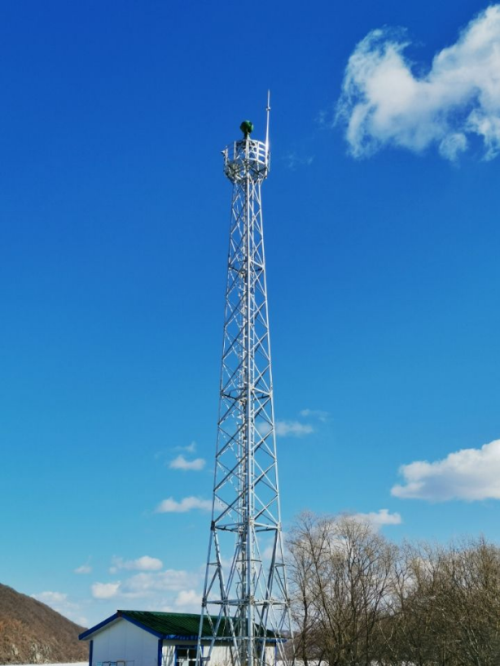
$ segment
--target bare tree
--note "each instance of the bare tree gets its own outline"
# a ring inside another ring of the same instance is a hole
[[[411,664],[415,666],[436,666],[440,663],[438,645],[442,639],[443,627],[439,611],[434,604],[441,584],[437,571],[433,549],[426,544],[412,545],[405,542],[399,549],[392,574],[390,594],[391,610],[381,628],[384,635],[381,663],[389,665]]]
[[[393,577],[392,608],[390,620],[387,624],[385,646],[386,664],[412,663],[418,666],[491,666],[500,664],[500,550],[480,539],[444,547],[425,544],[402,546]]]
[[[289,539],[290,562],[293,596],[293,612],[297,628],[297,656],[307,664],[309,659],[324,660],[331,666],[369,666],[380,656],[382,636],[379,626],[386,616],[390,608],[388,596],[395,555],[395,547],[390,544],[367,523],[351,516],[317,517],[311,514],[304,514],[298,519]]]
[[[307,513],[298,518],[291,532],[288,544],[293,616],[296,628],[295,655],[307,666],[311,660],[331,666],[482,666],[498,666],[500,662],[500,549],[481,538],[443,546],[405,543],[398,547],[391,544],[366,523],[352,516],[320,517]]]
[[[437,562],[441,585],[434,601],[435,612],[440,612],[444,639],[442,646],[442,653],[447,656],[447,663],[460,666],[496,666],[500,661],[500,552],[498,548],[487,543],[482,538],[450,546],[447,550],[440,550]]]

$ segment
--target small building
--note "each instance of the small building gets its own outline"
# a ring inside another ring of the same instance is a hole
[[[89,640],[89,666],[196,666],[196,653],[200,618],[198,614],[118,610],[115,614],[79,635],[79,640]],[[220,643],[214,646],[209,666],[230,666],[231,658],[227,639],[221,638]],[[276,639],[269,637],[266,641],[266,664],[275,664],[276,658],[275,653]],[[206,635],[211,634],[207,619]],[[204,651],[208,652],[208,642],[202,646]]]

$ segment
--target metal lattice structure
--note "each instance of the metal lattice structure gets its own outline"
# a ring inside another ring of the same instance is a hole
[[[261,190],[270,168],[268,103],[266,142],[251,139],[252,124],[245,120],[241,127],[245,137],[224,150],[224,173],[233,185],[220,393],[219,414],[211,529],[198,644],[198,664],[210,661],[215,643],[223,640],[227,650],[227,661],[233,666],[263,666],[270,661],[268,647],[272,645],[272,660],[285,660],[283,638],[289,636],[291,630],[281,526],[273,399]]]

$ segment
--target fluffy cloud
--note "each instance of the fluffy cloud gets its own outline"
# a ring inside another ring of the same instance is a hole
[[[436,502],[460,499],[469,501],[491,499],[500,499],[500,440],[496,440],[477,449],[463,449],[450,454],[446,458],[434,462],[418,461],[401,467],[400,472],[404,478],[405,485],[395,485],[391,491],[394,496],[407,499],[422,499]]]
[[[68,594],[54,591],[45,591],[38,594],[30,595],[35,599],[49,606],[59,613],[81,626],[86,626],[88,623],[87,618],[81,615],[81,609],[79,604],[69,600]]]
[[[32,597],[52,607],[53,605],[57,604],[66,603],[68,595],[65,593],[56,592],[52,591],[45,591],[38,594],[32,595]]]
[[[113,583],[103,583],[97,582],[92,584],[91,588],[92,596],[96,599],[109,599],[113,598],[117,596],[122,582],[118,581]]]
[[[174,602],[177,611],[199,613],[200,611],[202,600],[202,595],[198,593],[192,589],[187,590],[181,590],[177,596]]]
[[[139,597],[150,596],[161,591],[180,591],[186,587],[193,584],[193,575],[185,571],[169,569],[163,572],[155,573],[139,573],[126,580],[121,586],[121,592],[124,596],[131,597]]]
[[[322,422],[326,422],[329,417],[329,413],[326,411],[315,409],[311,409],[307,408],[300,411],[300,416],[306,418],[310,417],[315,418]]]
[[[183,446],[178,446],[174,447],[174,450],[179,451],[183,451],[189,453],[193,453],[196,451],[197,445],[195,441],[192,441],[189,445]]]
[[[212,507],[212,501],[190,496],[185,498],[184,498],[179,502],[171,498],[166,499],[161,502],[156,509],[156,513],[184,513],[196,509],[204,511],[211,511]]]
[[[174,603],[181,607],[184,602],[186,606],[191,603],[193,598],[191,594],[193,585],[197,585],[199,581],[199,574],[185,571],[169,569],[161,572],[141,572],[121,581],[106,583],[97,582],[91,586],[92,596],[96,599],[102,599],[106,600],[119,598],[124,599],[158,599],[163,595],[170,592],[177,593],[176,599]],[[187,597],[186,589],[190,593]]]
[[[401,515],[397,513],[390,514],[387,509],[381,509],[377,512],[361,513],[352,515],[355,518],[367,522],[375,528],[377,529],[386,525],[398,525],[402,523]]]
[[[92,573],[92,567],[88,564],[84,564],[74,569],[74,573],[83,575]]]
[[[349,59],[344,78],[342,92],[337,108],[337,122],[345,123],[347,140],[352,154],[357,157],[369,156],[384,146],[391,145],[419,152],[431,145],[436,145],[441,155],[448,160],[456,160],[468,147],[472,137],[479,137],[483,146],[485,159],[493,159],[500,150],[500,81],[498,75],[500,68],[500,5],[492,5],[468,24],[455,43],[436,54],[427,73],[419,75],[405,55],[409,43],[403,33],[382,29],[372,31],[358,45]]]
[[[198,471],[202,470],[205,466],[206,462],[203,458],[197,458],[190,461],[185,459],[185,457],[181,454],[174,459],[170,462],[169,467],[172,469],[177,469],[185,471]]]
[[[314,432],[314,428],[309,424],[304,424],[297,421],[276,421],[276,434],[279,436],[290,436],[301,437],[309,434]]]
[[[115,573],[121,569],[128,570],[151,571],[157,571],[163,568],[163,562],[159,559],[145,555],[134,560],[122,560],[124,558],[114,557],[112,561],[112,566],[110,569],[110,573]]]

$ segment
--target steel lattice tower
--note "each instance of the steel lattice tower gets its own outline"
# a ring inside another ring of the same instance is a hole
[[[262,666],[266,663],[265,636],[276,636],[277,658],[284,660],[284,642],[278,637],[289,636],[291,630],[282,538],[275,433],[263,228],[261,185],[268,175],[270,166],[269,137],[269,106],[268,102],[266,142],[251,139],[252,124],[247,120],[240,125],[245,137],[224,149],[224,173],[233,185],[220,392],[219,413],[211,530],[201,615],[197,657],[199,665],[210,660],[215,641],[224,635],[228,648],[228,661],[233,666]]]

